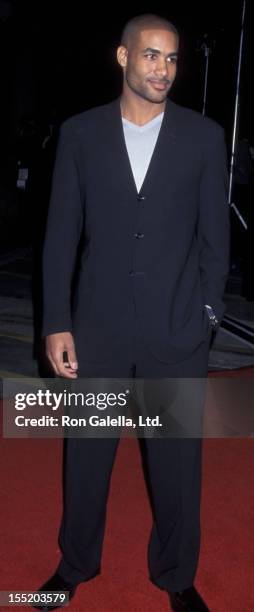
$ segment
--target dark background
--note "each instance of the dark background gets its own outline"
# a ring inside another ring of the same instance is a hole
[[[5,65],[5,78],[17,115],[30,112],[35,113],[42,120],[53,106],[64,117],[94,105],[107,102],[121,91],[121,72],[116,65],[115,50],[119,42],[121,30],[126,20],[136,14],[149,11],[158,13],[172,20],[179,29],[181,37],[181,54],[178,78],[174,88],[174,98],[179,102],[200,110],[203,82],[204,54],[197,51],[198,41],[207,32],[216,43],[211,59],[209,80],[208,113],[230,128],[232,118],[242,7],[242,0],[235,0],[231,3],[217,0],[200,3],[178,1],[166,10],[165,3],[137,3],[125,11],[122,5],[111,9],[107,2],[103,5],[90,3],[32,2],[20,0],[17,2],[0,2],[0,5],[12,6],[12,17],[1,24],[1,55]],[[242,94],[242,114],[251,112],[254,100],[252,88],[249,83],[253,69],[250,4],[249,0],[247,11],[241,90]]]
[[[225,128],[229,154],[231,147],[242,10],[243,2],[239,0],[232,2],[214,0],[201,3],[184,2],[180,0],[174,3],[148,2],[137,2],[133,5],[120,3],[110,7],[107,3],[45,2],[19,0],[15,2],[0,1],[0,27],[2,99],[0,161],[0,183],[3,236],[4,240],[10,239],[9,218],[20,206],[16,186],[18,158],[28,156],[27,164],[33,166],[33,175],[42,187],[45,176],[44,199],[46,203],[53,157],[53,145],[46,164],[42,155],[41,144],[47,132],[49,122],[53,123],[56,133],[60,123],[67,117],[98,104],[104,104],[121,93],[121,71],[117,65],[115,55],[121,31],[127,19],[143,12],[153,12],[170,19],[179,30],[181,39],[178,75],[171,96],[178,103],[202,112],[202,104],[205,70],[204,52],[199,49],[206,33],[211,47],[207,102],[207,115],[218,121]],[[247,7],[240,94],[240,135],[247,135],[253,143],[253,120],[254,94],[252,86],[253,62],[253,35],[251,13],[251,4],[249,0]],[[25,153],[20,144],[19,131],[22,124],[31,122]],[[11,230],[12,240],[18,240],[17,236]]]

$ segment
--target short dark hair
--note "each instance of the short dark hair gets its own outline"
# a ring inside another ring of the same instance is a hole
[[[134,38],[136,34],[140,32],[143,28],[156,27],[163,28],[173,33],[177,36],[179,36],[178,30],[176,28],[169,20],[160,16],[153,14],[143,14],[134,17],[126,23],[122,32],[121,39],[121,45],[128,47],[130,43]]]

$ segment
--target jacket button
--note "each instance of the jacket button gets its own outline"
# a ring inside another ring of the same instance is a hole
[[[141,194],[140,193],[137,197],[138,202],[139,201],[143,201],[146,200],[146,196]]]
[[[144,234],[139,232],[138,232],[134,234],[134,237],[138,239],[140,239],[144,237]]]

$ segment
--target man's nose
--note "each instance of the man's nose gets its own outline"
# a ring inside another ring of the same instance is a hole
[[[166,76],[168,72],[168,62],[162,58],[160,59],[159,59],[156,65],[156,71],[155,69],[156,74],[160,75],[161,76]]]

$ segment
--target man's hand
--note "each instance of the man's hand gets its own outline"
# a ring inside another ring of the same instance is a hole
[[[77,373],[78,365],[75,350],[74,342],[72,334],[69,332],[61,332],[59,333],[51,334],[46,336],[46,354],[55,372],[58,376],[62,376],[68,378],[77,378]],[[67,361],[64,361],[63,353],[65,352],[67,353]]]

